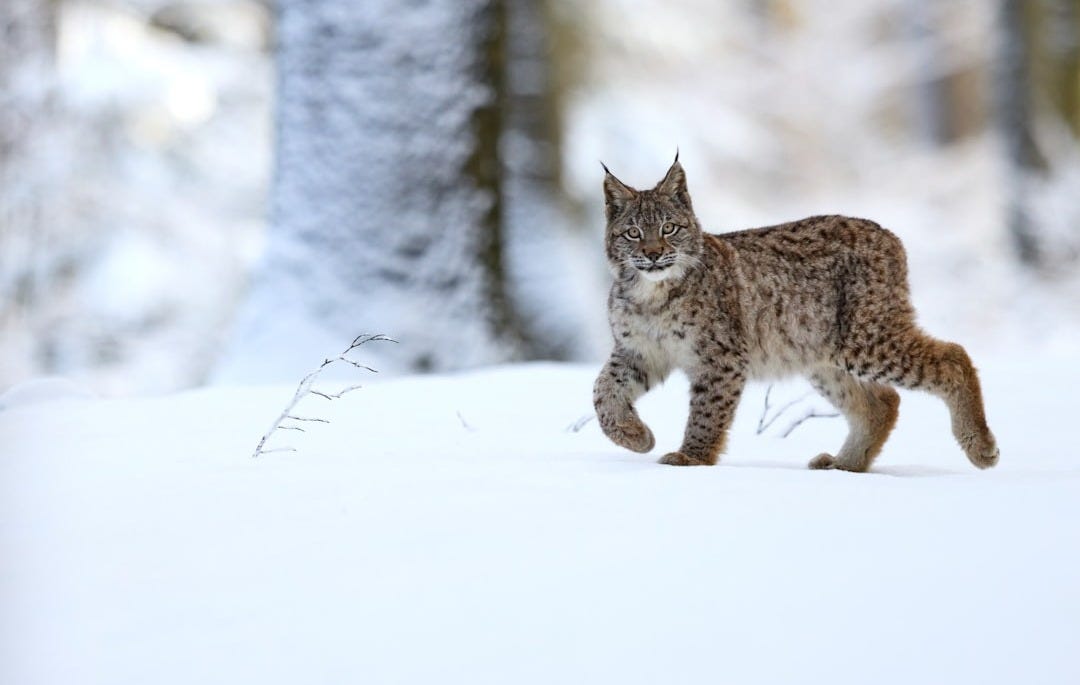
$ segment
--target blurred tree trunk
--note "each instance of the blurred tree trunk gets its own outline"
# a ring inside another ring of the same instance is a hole
[[[43,263],[42,248],[50,228],[46,215],[49,211],[42,185],[47,182],[45,164],[39,149],[44,139],[51,115],[53,90],[51,77],[55,47],[55,17],[53,3],[42,0],[3,0],[0,4],[0,318],[10,314],[10,307],[25,307],[39,295],[41,280],[38,267]]]
[[[561,150],[560,107],[553,55],[553,20],[548,0],[505,0],[507,11],[507,62],[505,126],[501,142],[507,257],[509,291],[519,313],[527,355],[532,358],[567,359],[577,355],[578,336],[571,330],[558,330],[572,321],[551,302],[551,278],[563,265],[556,264],[560,231],[568,222],[561,180]]]
[[[5,0],[0,5],[0,117],[0,162],[14,158],[18,148],[27,144],[27,133],[44,102],[49,87],[43,81],[52,64],[55,47],[55,20],[53,4],[45,0]]]
[[[1030,208],[1033,182],[1046,173],[1049,165],[1038,147],[1034,134],[1034,120],[1032,103],[1031,65],[1032,7],[1022,0],[999,0],[998,25],[998,47],[995,72],[994,107],[997,122],[1003,138],[1008,170],[1008,207],[1007,225],[1019,260],[1027,266],[1035,268],[1042,266],[1043,258],[1039,237],[1039,231]]]
[[[951,144],[983,130],[985,123],[985,96],[980,89],[978,71],[970,65],[958,63],[946,40],[949,30],[949,7],[934,0],[905,0],[906,32],[918,69],[913,100],[917,137],[928,145],[940,147]]]
[[[558,195],[560,183],[560,139],[559,102],[553,74],[550,19],[546,0],[505,0],[507,8],[507,66],[506,135],[512,149],[505,154],[504,167],[508,173],[542,189],[543,194]]]
[[[941,40],[937,10],[939,6],[930,0],[907,0],[905,5],[908,21],[911,44],[914,50],[919,69],[915,100],[917,127],[921,139],[935,146],[943,146],[954,141],[957,137],[952,118],[953,110],[950,80],[953,75],[947,63],[947,55]]]
[[[1045,0],[1043,30],[1048,70],[1049,89],[1052,102],[1074,135],[1080,139],[1080,0]]]
[[[339,3],[334,0],[279,0],[277,67],[278,71],[277,156],[267,254],[241,329],[249,344],[269,345],[292,373],[361,332],[388,334],[401,342],[383,363],[402,370],[440,370],[495,362],[521,356],[521,333],[507,291],[503,255],[503,194],[498,149],[504,129],[506,15],[503,0],[431,0],[403,4],[390,0]]]
[[[789,29],[794,27],[799,23],[798,14],[792,0],[752,0],[748,8],[762,29]]]

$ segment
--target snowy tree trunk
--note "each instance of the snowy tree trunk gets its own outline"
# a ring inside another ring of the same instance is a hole
[[[1061,115],[1075,136],[1080,138],[1080,0],[1047,0],[1046,15],[1043,21],[1047,56],[1050,62],[1050,77],[1052,98]]]
[[[0,279],[0,304],[23,304],[34,297],[37,284],[33,269],[38,260],[35,237],[42,226],[45,200],[42,196],[35,147],[49,113],[51,92],[50,78],[55,38],[55,22],[52,5],[38,0],[5,0],[0,5]]]
[[[25,311],[45,297],[44,288],[52,273],[65,265],[56,263],[50,243],[56,230],[49,186],[55,182],[42,148],[47,147],[53,107],[52,73],[55,42],[55,20],[53,4],[39,0],[3,0],[0,4],[0,387],[10,378],[16,378],[28,372],[25,368],[9,369],[8,364],[25,367],[25,359],[34,354],[33,341],[25,324]]]
[[[501,146],[507,239],[507,263],[509,292],[519,316],[529,357],[551,359],[579,358],[585,355],[584,322],[566,305],[575,295],[561,292],[559,287],[573,279],[572,255],[566,254],[569,228],[567,205],[561,186],[559,105],[551,41],[550,0],[507,0],[507,45],[506,114]]]
[[[1047,171],[1047,163],[1037,146],[1034,133],[1029,55],[1029,18],[1023,0],[999,0],[998,30],[999,40],[995,74],[994,105],[997,122],[1004,140],[1008,178],[1008,213],[1007,224],[1019,261],[1030,267],[1040,267],[1043,257],[1031,207],[1032,186],[1035,179]]]
[[[497,149],[502,128],[504,8],[499,0],[431,0],[404,4],[390,0],[280,0],[278,22],[278,65],[277,160],[266,258],[241,324],[241,341],[259,345],[277,361],[276,375],[292,374],[359,333],[387,333],[401,342],[378,364],[384,369],[439,370],[494,362],[517,357],[521,345],[505,290],[502,254],[502,192]]]
[[[951,101],[947,65],[947,57],[939,33],[937,10],[941,7],[930,0],[907,0],[906,5],[912,48],[915,54],[919,70],[917,89],[915,101],[917,124],[921,139],[935,146],[945,146],[955,138],[951,118]]]

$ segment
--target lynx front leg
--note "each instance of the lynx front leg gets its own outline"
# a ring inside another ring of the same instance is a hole
[[[680,466],[699,465],[715,465],[724,448],[728,429],[731,425],[738,402],[745,384],[745,374],[740,370],[726,369],[720,372],[706,372],[692,380],[691,391],[690,412],[682,446],[679,451],[667,454],[659,461],[663,464]]]
[[[636,452],[642,453],[650,451],[655,446],[655,439],[650,429],[642,422],[633,405],[636,400],[650,388],[650,378],[642,364],[629,352],[616,350],[602,370],[594,385],[594,406],[602,431],[616,444]]]

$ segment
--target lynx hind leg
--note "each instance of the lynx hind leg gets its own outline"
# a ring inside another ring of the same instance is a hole
[[[810,469],[837,469],[856,472],[865,472],[879,453],[897,420],[900,398],[896,391],[886,386],[862,381],[839,369],[820,369],[810,376],[810,380],[815,389],[842,412],[849,424],[849,433],[837,455],[821,454],[809,463]]]
[[[915,329],[886,344],[893,353],[885,364],[865,364],[856,358],[854,365],[857,375],[868,380],[887,382],[907,389],[927,391],[941,398],[949,408],[953,435],[973,465],[981,469],[993,467],[1000,457],[995,438],[987,426],[979,378],[968,354],[960,345],[935,339]]]
[[[980,383],[977,372],[966,350],[958,344],[940,341],[921,333],[917,333],[910,336],[909,352],[905,361],[909,361],[912,370],[896,382],[902,387],[925,390],[942,398],[949,408],[953,435],[973,465],[981,469],[992,467],[998,462],[999,452],[996,441],[987,424]]]

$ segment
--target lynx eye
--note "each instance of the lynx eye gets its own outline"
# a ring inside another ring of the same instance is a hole
[[[679,231],[682,227],[667,221],[662,227],[661,230],[661,234],[664,236],[669,236],[673,235]]]
[[[642,234],[640,230],[636,227],[628,230],[622,235],[628,239],[633,241],[637,241],[642,238]]]

